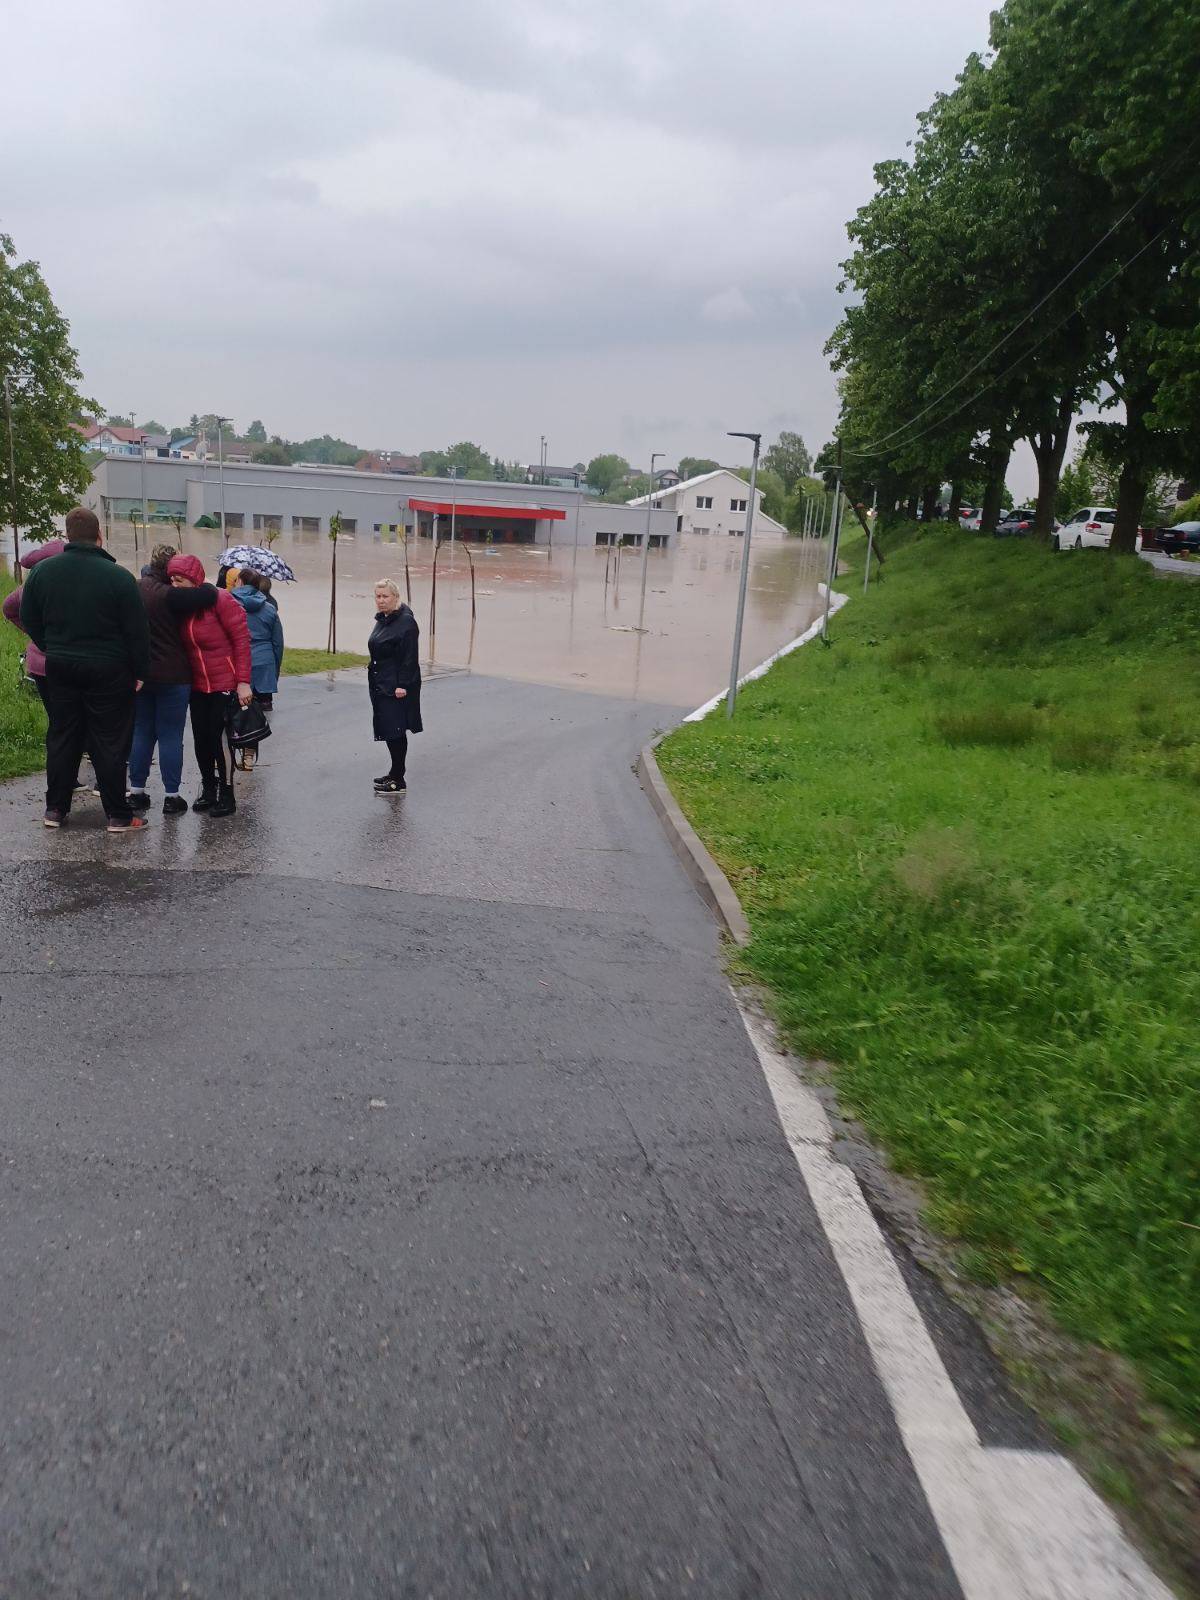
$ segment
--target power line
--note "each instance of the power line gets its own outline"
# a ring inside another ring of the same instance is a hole
[[[904,424],[873,442],[862,451],[851,452],[855,457],[874,453],[879,447],[907,430],[938,406],[992,358],[1069,280],[1133,213],[1149,195],[1153,189],[1200,141],[1200,132],[1147,185],[1127,209],[1046,294],[1005,334],[943,393]],[[914,437],[919,438],[931,429],[927,429]],[[1076,308],[1061,320],[1066,321]],[[1050,332],[1063,325],[1060,321]]]
[[[948,413],[905,441],[906,446],[912,444],[943,425],[958,412],[972,404],[1024,362],[1086,304],[1106,289],[1168,230],[1177,216],[1177,211],[1160,229],[1127,260],[1119,265],[1107,280],[1085,295],[1078,305],[1073,306],[1005,369],[997,374],[966,400],[960,402]],[[865,450],[845,452],[856,458],[863,458],[874,453],[872,447]],[[931,404],[938,405],[951,394],[952,388]],[[909,423],[919,420],[921,413]]]

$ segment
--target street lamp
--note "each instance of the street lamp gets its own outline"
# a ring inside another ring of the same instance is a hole
[[[746,438],[753,442],[753,453],[747,510],[732,656],[730,681],[726,704],[727,717],[732,718],[735,704],[740,665],[740,657],[744,612],[747,589],[753,518],[755,509],[756,480],[761,440],[761,433],[731,432],[727,436]]]
[[[379,452],[382,471],[386,474],[390,472],[390,465],[393,453],[389,450],[383,450]]]
[[[148,520],[148,508],[145,471],[146,463],[146,452],[145,435],[144,430],[141,436],[141,464],[140,468],[142,509],[142,528],[145,533]],[[134,542],[135,558],[138,552],[137,530],[135,525],[134,532]],[[131,426],[136,429],[136,413],[131,410],[130,414]]]
[[[3,380],[3,394],[7,433],[9,468],[9,486],[10,490],[14,553],[13,558],[13,572],[15,580],[18,585],[23,581],[23,570],[20,565],[18,501],[11,397],[10,374],[6,371]]]
[[[226,535],[225,522],[225,490],[223,472],[223,436],[222,431],[223,425],[228,423],[232,420],[227,417],[217,416],[219,474],[220,524],[223,549]]]
[[[540,481],[542,486],[545,486],[546,480],[547,450],[547,443],[546,436],[540,436]]]
[[[456,534],[456,487],[452,494],[451,530],[450,541],[453,553]],[[456,464],[447,467],[447,474],[455,485],[460,468]]]
[[[650,490],[647,501],[646,529],[644,535],[641,570],[640,602],[637,628],[639,632],[643,631],[644,612],[648,569],[648,558],[652,513],[654,506],[654,463],[665,453],[656,451],[650,457]]]

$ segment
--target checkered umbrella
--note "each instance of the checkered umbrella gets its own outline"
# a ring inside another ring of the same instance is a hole
[[[224,567],[240,566],[248,568],[275,581],[290,582],[296,581],[294,572],[285,561],[266,547],[239,545],[230,548],[221,553],[217,564]]]

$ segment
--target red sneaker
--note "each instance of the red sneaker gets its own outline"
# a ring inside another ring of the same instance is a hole
[[[137,815],[133,815],[128,822],[109,820],[107,826],[107,833],[125,833],[142,831],[148,828],[149,824],[147,818]]]

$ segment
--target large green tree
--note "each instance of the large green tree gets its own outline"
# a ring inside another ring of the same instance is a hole
[[[764,453],[763,464],[765,468],[777,474],[787,494],[791,495],[802,477],[806,476],[812,467],[811,456],[800,434],[783,430],[775,443]]]
[[[609,453],[596,456],[588,463],[585,474],[586,482],[602,496],[607,495],[618,484],[623,483],[630,471],[630,464],[618,454]]]
[[[697,458],[685,456],[679,459],[678,470],[682,479],[687,480],[717,470],[719,466],[718,462],[710,458]]]
[[[0,447],[0,507],[5,525],[19,525],[31,539],[42,540],[53,534],[55,519],[73,507],[91,478],[78,426],[86,415],[99,413],[98,405],[80,394],[81,374],[76,353],[70,344],[68,324],[59,312],[36,262],[19,261],[11,237],[0,233],[0,380],[6,379],[11,402],[12,444],[16,475],[11,472],[8,436]]]
[[[461,478],[492,480],[494,476],[493,460],[486,451],[472,441],[462,441],[443,450],[429,450],[420,452],[421,472],[428,476],[443,477],[451,475]]]
[[[254,419],[247,427],[245,436],[248,441],[260,444],[267,443],[268,437],[265,427],[261,419]]]

